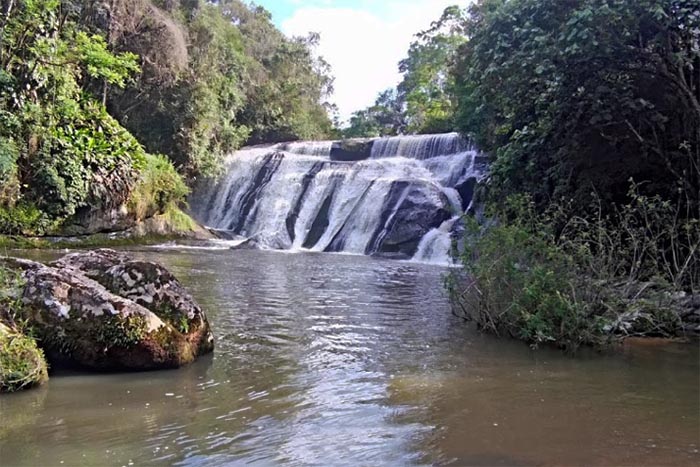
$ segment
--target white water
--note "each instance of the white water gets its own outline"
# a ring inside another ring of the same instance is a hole
[[[450,254],[452,242],[451,230],[459,217],[454,217],[444,222],[439,227],[431,230],[423,237],[413,258],[416,261],[435,264],[452,265],[454,262]]]
[[[445,134],[419,135],[400,136],[381,138],[376,140],[372,147],[371,158],[403,157],[423,160],[441,156],[451,155],[466,152],[472,149],[466,141],[459,137],[458,133],[449,133]]]
[[[485,170],[476,162],[480,155],[456,134],[385,137],[374,140],[368,159],[351,162],[333,161],[333,141],[281,143],[264,147],[245,148],[230,156],[226,175],[217,183],[211,183],[196,192],[192,204],[194,216],[208,226],[254,239],[263,248],[341,252],[356,254],[379,254],[447,264],[453,227],[472,195],[464,186],[468,179],[482,179]],[[465,203],[458,190],[470,197]]]

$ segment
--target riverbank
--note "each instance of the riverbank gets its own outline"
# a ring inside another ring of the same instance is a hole
[[[484,332],[521,339],[534,346],[552,345],[574,352],[581,346],[602,347],[627,336],[676,338],[680,337],[697,338],[700,334],[700,222],[695,219],[678,219],[678,207],[659,198],[635,195],[633,203],[616,207],[612,214],[593,208],[591,212],[582,212],[569,204],[551,203],[544,213],[538,213],[529,197],[510,197],[502,207],[491,202],[488,222],[481,225],[471,219],[459,254],[462,270],[451,275],[447,283],[455,307],[460,315],[475,322]]]
[[[55,249],[74,248],[78,249],[143,245],[150,245],[177,240],[212,240],[218,237],[178,208],[171,206],[163,213],[135,223],[132,227],[119,231],[70,236],[40,236],[0,235],[0,251],[12,249]]]

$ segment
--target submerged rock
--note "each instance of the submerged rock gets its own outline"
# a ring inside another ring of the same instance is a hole
[[[348,140],[336,141],[332,143],[330,154],[330,159],[334,161],[357,161],[369,159],[371,156],[371,151],[374,140],[372,139],[350,139]]]
[[[213,338],[206,316],[190,295],[170,272],[156,263],[135,260],[125,253],[103,249],[67,255],[48,266],[25,260],[12,260],[14,266],[21,269],[26,282],[22,298],[24,316],[37,333],[42,346],[51,362],[81,366],[97,370],[145,370],[178,367],[191,362],[198,356],[213,350]]]
[[[248,250],[259,249],[260,247],[259,243],[253,238],[247,238],[239,243],[234,245],[229,248],[232,250]]]

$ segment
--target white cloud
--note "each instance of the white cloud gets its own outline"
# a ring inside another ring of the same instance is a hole
[[[414,34],[427,28],[431,22],[437,20],[447,6],[461,2],[454,0],[380,1],[365,0],[357,3],[364,4],[365,8],[311,7],[302,7],[282,23],[282,30],[289,35],[305,35],[311,31],[320,33],[321,41],[318,52],[331,64],[335,78],[334,102],[339,106],[341,120],[347,120],[353,112],[372,104],[378,93],[387,88],[395,86],[399,81],[398,63],[406,54]]]

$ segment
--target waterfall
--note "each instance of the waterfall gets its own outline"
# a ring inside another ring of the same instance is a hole
[[[452,259],[450,256],[450,249],[452,245],[452,229],[458,218],[454,217],[444,222],[437,228],[431,230],[423,237],[413,258],[414,260],[422,262],[441,264],[452,264]]]
[[[487,173],[484,157],[455,133],[437,135],[404,136],[358,140],[293,142],[247,148],[237,151],[228,158],[225,176],[216,182],[206,182],[195,191],[191,203],[193,216],[211,228],[251,239],[261,248],[366,254],[431,262],[447,263],[449,246],[457,220],[471,204],[474,186]]]
[[[403,157],[423,160],[441,156],[451,155],[467,151],[469,147],[468,143],[456,133],[449,133],[445,134],[414,135],[389,137],[377,139],[372,146],[371,158]]]

